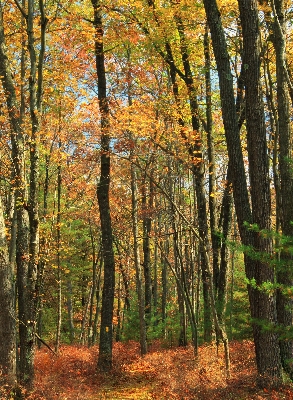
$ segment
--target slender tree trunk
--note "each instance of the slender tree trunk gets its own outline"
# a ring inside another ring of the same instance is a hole
[[[199,236],[201,240],[199,246],[200,246],[202,269],[203,301],[204,299],[204,340],[209,343],[212,339],[212,316],[208,284],[208,275],[209,265],[205,265],[208,260],[204,255],[205,251],[209,247],[206,198],[204,164],[202,141],[200,130],[199,109],[194,81],[188,53],[188,46],[184,29],[184,25],[180,16],[175,14],[175,20],[180,40],[181,56],[184,69],[184,81],[188,92],[193,134],[195,138],[193,142],[187,141],[188,146],[188,150],[192,160],[192,171],[195,177],[195,187]],[[213,145],[211,139],[209,145]],[[185,136],[184,131],[182,131],[183,137]]]
[[[150,214],[152,210],[153,204],[153,185],[150,179],[149,186],[149,190],[147,190],[147,186],[148,180],[146,176],[143,181],[142,194],[142,201],[143,223],[143,267],[145,286],[145,315],[147,327],[150,325],[152,312],[152,287],[151,264],[150,235],[151,235],[152,224],[152,220]]]
[[[88,315],[90,308],[91,301],[93,289],[93,284],[90,289],[90,291],[85,302],[84,307],[83,315],[82,319],[82,323],[79,340],[80,344],[83,345],[85,344],[86,338],[87,329],[86,328],[88,319]]]
[[[32,386],[34,375],[34,350],[37,315],[38,294],[37,279],[37,273],[39,258],[39,203],[38,199],[39,189],[39,138],[40,120],[42,113],[43,87],[43,71],[46,43],[45,39],[48,20],[45,15],[44,4],[42,0],[39,1],[39,6],[40,18],[39,22],[40,30],[40,36],[39,51],[37,52],[35,41],[35,4],[34,0],[28,0],[27,7],[27,43],[30,65],[29,92],[30,115],[31,129],[30,152],[30,167],[28,208],[29,224],[29,257],[26,287],[26,316],[25,320],[26,334],[26,344],[24,349],[25,353],[25,368],[23,371],[24,380],[28,387]]]
[[[211,71],[210,42],[208,27],[206,24],[206,28],[204,38],[205,66],[206,100],[206,127],[208,151],[209,173],[208,180],[209,178],[209,214],[210,230],[213,259],[213,277],[215,293],[217,295],[219,284],[219,257],[220,241],[217,229],[217,221],[216,198],[215,194],[216,190],[216,164],[215,160],[213,136],[212,105]]]
[[[62,314],[62,269],[60,256],[61,246],[61,190],[62,184],[61,165],[58,165],[57,174],[57,217],[56,222],[57,236],[56,240],[57,250],[57,315],[56,334],[56,338],[55,351],[57,354],[59,349],[61,336]],[[61,143],[59,143],[59,150],[61,146]]]
[[[134,254],[134,258],[136,274],[136,284],[138,299],[139,316],[140,336],[140,351],[141,355],[147,354],[147,336],[146,331],[145,308],[145,299],[143,291],[143,282],[141,265],[140,258],[138,236],[138,202],[137,195],[138,193],[136,172],[134,163],[131,163],[131,182],[132,204],[132,222],[133,238],[134,242],[133,246]]]
[[[70,343],[73,343],[74,341],[74,326],[73,313],[72,294],[72,285],[70,277],[67,277],[66,285],[67,287],[67,298],[66,302],[67,308],[67,317],[69,333],[69,337]]]
[[[121,339],[123,324],[122,324],[124,317],[124,310],[130,310],[130,302],[129,281],[129,277],[127,272],[124,267],[122,258],[120,250],[120,246],[118,241],[115,241],[116,247],[118,253],[119,259],[119,269],[120,275],[119,273],[118,292],[117,314],[116,337],[115,341],[119,342]],[[124,305],[122,308],[122,296],[123,292],[121,287],[124,286]]]
[[[117,305],[116,314],[117,320],[115,336],[115,341],[118,342],[121,340],[121,316],[122,312],[121,305],[122,301],[121,300],[122,293],[121,286],[121,278],[119,274],[118,281],[118,292],[117,297],[118,297],[117,301]]]
[[[109,106],[107,97],[106,80],[103,37],[104,33],[102,21],[102,15],[101,4],[99,0],[92,0],[92,4],[94,9],[94,26],[96,31],[95,42],[95,46],[96,66],[98,82],[98,95],[101,118],[101,166],[100,179],[97,189],[97,194],[99,206],[102,235],[102,253],[104,264],[104,281],[102,299],[100,338],[98,364],[98,369],[103,372],[108,372],[112,367],[113,315],[114,300],[115,280],[115,264],[113,246],[112,228],[109,193],[110,185],[110,139]]]
[[[97,279],[96,298],[96,309],[94,321],[93,326],[93,335],[92,340],[93,346],[96,342],[97,334],[97,329],[99,317],[100,313],[99,314],[100,301],[101,281],[101,276],[103,264],[103,258],[101,257],[98,270]]]
[[[227,289],[229,266],[229,248],[227,242],[231,228],[233,199],[232,193],[230,185],[230,174],[228,169],[226,180],[226,185],[223,196],[221,208],[221,212],[219,222],[219,230],[222,234],[222,241],[220,249],[220,265],[217,286],[217,290],[215,290],[216,296],[216,302],[218,317],[221,324],[225,324],[225,315],[227,299]]]
[[[166,337],[166,333],[165,324],[167,316],[167,292],[168,288],[167,281],[168,283],[167,276],[167,265],[166,261],[164,257],[161,257],[162,270],[161,274],[162,290],[161,299],[162,317],[162,321],[164,324],[164,337]],[[167,258],[168,256],[169,250],[168,241],[166,241],[164,245],[164,251],[166,255]]]
[[[96,255],[94,238],[90,218],[89,220],[90,234],[92,249],[92,259],[93,257],[92,266],[92,286],[90,302],[89,311],[88,337],[88,347],[90,347],[94,344],[93,342],[94,318],[93,320],[94,310],[94,301],[97,288],[97,278],[98,280],[97,271],[97,267],[99,260],[100,256],[100,252],[99,250],[97,257]]]
[[[201,239],[199,249],[202,254],[199,262],[203,263],[201,268],[202,276],[204,307],[204,339],[209,342],[212,338],[212,317],[210,299],[208,294],[209,290],[207,283],[209,266],[205,264],[208,260],[204,255],[205,249],[209,248],[208,243],[207,209],[205,187],[204,162],[203,155],[202,140],[200,130],[199,109],[197,99],[197,95],[191,68],[189,54],[188,41],[186,38],[184,24],[178,11],[174,6],[174,20],[177,29],[180,42],[180,53],[184,71],[183,73],[178,67],[177,69],[170,42],[166,38],[165,45],[166,53],[159,51],[160,54],[169,66],[173,92],[179,116],[178,121],[179,126],[182,128],[180,132],[183,139],[185,140],[188,151],[192,161],[192,171],[194,175],[195,191],[196,195],[198,224],[199,234]],[[183,117],[181,114],[181,105],[179,93],[179,88],[176,80],[177,74],[184,81],[188,94],[189,103],[194,140],[189,140],[186,134]],[[158,16],[155,9],[155,4],[153,0],[147,2],[152,9],[157,24],[160,24]],[[146,34],[149,34],[148,29],[144,29]]]

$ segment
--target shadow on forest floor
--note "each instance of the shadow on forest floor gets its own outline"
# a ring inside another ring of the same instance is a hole
[[[54,356],[45,348],[37,352],[36,359],[36,375],[34,392],[25,398],[36,400],[94,400],[103,399],[116,400],[133,399],[144,400],[151,399],[206,400],[227,400],[231,399],[236,400],[268,399],[273,400],[284,399],[288,400],[293,399],[293,388],[286,387],[277,392],[270,390],[259,390],[255,385],[256,372],[254,358],[254,350],[252,341],[244,341],[230,343],[231,361],[231,379],[227,380],[225,376],[225,365],[222,347],[218,357],[215,345],[200,346],[198,361],[194,357],[192,347],[165,349],[161,348],[159,343],[154,343],[146,357],[140,357],[138,344],[134,342],[118,343],[114,344],[114,368],[112,374],[104,375],[96,373],[97,347],[91,348],[76,346],[63,346],[58,357]]]

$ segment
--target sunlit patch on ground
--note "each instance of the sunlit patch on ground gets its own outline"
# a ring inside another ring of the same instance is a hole
[[[96,372],[96,366],[98,351],[97,347],[91,348],[76,346],[65,346],[61,348],[60,354],[57,358],[46,349],[38,351],[36,357],[36,375],[34,392],[27,398],[33,400],[122,400],[126,399],[139,400],[231,400],[293,400],[293,391],[290,386],[276,392],[269,390],[259,390],[255,385],[256,372],[254,360],[254,349],[252,341],[232,342],[230,346],[231,358],[231,377],[228,381],[226,377],[223,348],[217,356],[216,345],[200,346],[198,359],[195,359],[192,347],[182,348],[162,349],[159,343],[154,343],[146,356],[140,357],[138,344],[134,342],[118,343],[114,344],[114,367],[112,373],[105,376]]]

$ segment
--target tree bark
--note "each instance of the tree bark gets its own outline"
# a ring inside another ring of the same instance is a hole
[[[109,107],[107,95],[103,37],[104,33],[103,29],[101,4],[99,0],[92,0],[92,4],[94,9],[94,26],[96,31],[95,42],[95,46],[96,66],[98,82],[98,95],[101,118],[101,167],[100,178],[97,189],[97,195],[99,206],[102,235],[102,253],[104,264],[104,282],[102,296],[101,321],[98,365],[98,369],[102,372],[108,372],[112,367],[112,351],[113,329],[113,311],[115,283],[115,264],[113,248],[112,225],[111,219],[109,191],[110,187],[110,138]]]
[[[147,352],[147,335],[146,331],[145,308],[145,298],[143,290],[143,282],[139,248],[139,244],[138,219],[138,198],[137,179],[135,166],[133,162],[131,164],[131,183],[132,205],[132,228],[133,236],[134,244],[133,242],[134,259],[136,275],[136,285],[138,300],[139,321],[140,343],[140,351],[141,355],[145,355]]]
[[[10,264],[6,236],[6,231],[3,213],[2,201],[0,195],[0,289],[0,302],[1,306],[0,319],[0,361],[1,379],[0,384],[4,386],[5,384],[14,385],[16,380],[16,332],[15,325],[16,325],[14,297],[15,295],[14,291],[12,262]]]
[[[292,151],[292,147],[289,93],[286,74],[286,31],[285,6],[283,0],[273,0],[272,2],[274,15],[272,27],[272,35],[276,58],[277,98],[277,118],[279,141],[279,166],[282,215],[281,222],[282,233],[286,236],[293,237],[293,199],[292,195],[293,189]],[[277,281],[281,286],[277,293],[277,306],[278,324],[285,330],[292,328],[293,315],[292,308],[292,299],[283,293],[282,288],[291,287],[293,283],[293,278],[291,270],[292,260],[291,252],[284,249],[281,253],[281,261],[282,266],[277,270]],[[293,368],[292,364],[293,350],[293,342],[285,338],[280,340],[280,347],[282,363],[285,370],[293,380]]]
[[[214,53],[216,60],[219,78],[222,112],[229,158],[229,164],[231,168],[234,200],[240,234],[242,243],[253,248],[257,251],[270,250],[270,242],[259,236],[255,232],[248,230],[246,224],[250,224],[255,221],[262,229],[266,228],[270,217],[270,203],[267,184],[267,160],[265,142],[263,137],[264,133],[262,121],[263,117],[260,101],[259,82],[259,55],[257,46],[250,55],[251,47],[257,45],[258,35],[257,4],[253,1],[239,2],[240,8],[250,14],[251,22],[250,31],[243,34],[246,48],[245,56],[248,62],[249,71],[252,76],[252,81],[247,80],[247,95],[256,109],[251,108],[247,115],[248,124],[247,129],[249,145],[250,176],[252,189],[252,200],[253,212],[251,212],[247,187],[245,171],[238,126],[238,121],[234,98],[233,79],[230,67],[230,60],[220,13],[215,0],[204,0],[204,4],[212,39]],[[253,325],[258,374],[258,383],[264,387],[272,386],[280,384],[282,373],[277,335],[272,332],[262,330],[260,322],[268,324],[275,323],[276,311],[274,307],[274,297],[269,295],[262,290],[261,286],[264,281],[272,281],[272,270],[266,263],[259,260],[253,260],[247,252],[245,256],[245,262],[246,274],[251,283],[256,280],[256,288],[252,284],[248,285],[251,313],[253,320]],[[253,125],[257,129],[255,141],[253,139],[251,130]],[[242,13],[242,24],[245,17]],[[248,118],[254,118],[249,122]],[[265,165],[259,165],[260,161]],[[260,171],[256,170],[260,166]]]
[[[56,236],[56,240],[57,252],[56,256],[57,260],[57,316],[56,331],[56,335],[55,352],[58,353],[60,345],[61,336],[62,314],[62,270],[60,254],[61,250],[61,200],[62,180],[61,165],[59,164],[57,168],[57,210],[56,231],[57,229]],[[61,142],[59,142],[59,150],[61,146]]]

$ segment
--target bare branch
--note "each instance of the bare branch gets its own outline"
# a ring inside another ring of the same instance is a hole
[[[23,8],[20,4],[18,0],[14,0],[15,3],[17,7],[25,19],[29,18],[28,17],[28,16]]]

